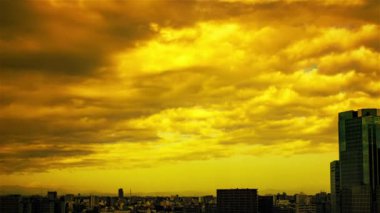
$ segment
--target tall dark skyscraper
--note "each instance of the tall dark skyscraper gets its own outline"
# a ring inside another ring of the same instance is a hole
[[[118,191],[118,197],[121,199],[125,198],[124,197],[124,193],[122,188],[119,188]]]
[[[348,111],[339,113],[339,164],[332,163],[333,168],[330,170],[335,173],[330,176],[337,176],[336,169],[340,170],[339,187],[339,191],[334,193],[341,198],[337,200],[340,207],[340,212],[347,213],[380,213],[380,180],[379,176],[380,164],[380,109],[361,109],[357,111]],[[332,186],[337,184],[336,179]]]
[[[217,212],[220,213],[257,213],[258,211],[258,200],[257,189],[218,189],[217,192]]]
[[[334,213],[339,213],[340,211],[340,172],[339,161],[332,161],[330,165],[330,173],[331,193],[331,212]]]

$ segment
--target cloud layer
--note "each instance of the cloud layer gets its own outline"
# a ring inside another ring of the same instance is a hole
[[[53,1],[0,1],[0,173],[35,172],[77,167],[141,168],[163,163],[224,158],[242,155],[260,156],[273,155],[291,156],[296,154],[330,152],[335,151],[337,142],[336,115],[341,111],[367,107],[378,107],[380,95],[380,5],[378,1],[352,1],[332,0],[310,1],[250,1],[170,1]]]

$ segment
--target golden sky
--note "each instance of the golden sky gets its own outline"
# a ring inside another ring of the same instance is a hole
[[[0,0],[0,185],[56,189],[73,193],[114,192],[120,187],[142,193],[162,192],[212,194],[218,188],[258,188],[260,193],[273,193],[278,191],[315,193],[319,191],[329,191],[329,162],[338,158],[337,141],[337,113],[341,111],[380,106],[380,2],[376,0],[143,0],[139,1],[105,0],[38,0],[24,1]]]

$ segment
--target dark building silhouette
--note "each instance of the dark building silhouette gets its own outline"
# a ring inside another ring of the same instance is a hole
[[[316,213],[331,213],[331,195],[325,192],[319,192],[321,193],[317,193],[314,197],[314,201],[316,208]]]
[[[295,209],[290,207],[275,207],[274,210],[275,213],[295,213]]]
[[[9,195],[5,196],[0,196],[0,212],[12,213],[18,213],[22,212],[22,208],[21,199],[22,199],[21,195]]]
[[[258,199],[258,212],[261,213],[273,213],[274,211],[274,198],[271,194],[270,196],[259,196]]]
[[[339,213],[340,211],[340,172],[339,161],[334,161],[330,163],[330,177],[331,197],[331,212],[334,213]]]
[[[345,213],[379,213],[380,189],[379,185],[380,183],[379,173],[380,167],[379,161],[380,151],[380,109],[361,109],[357,111],[348,111],[339,113],[339,164],[333,164],[335,171],[338,167],[340,172],[339,185],[339,190],[335,191],[336,201],[336,205],[340,206],[340,212]],[[337,181],[335,180],[334,187],[337,187]],[[331,175],[337,177],[337,174]]]
[[[218,189],[217,192],[217,212],[220,213],[257,213],[258,211],[258,200],[257,189]]]
[[[295,213],[316,213],[316,206],[314,202],[313,201],[313,196],[307,195],[302,193],[300,194],[296,194],[295,197]]]
[[[119,188],[118,191],[118,197],[121,199],[125,198],[124,197],[124,193],[122,188]]]
[[[47,195],[47,196],[49,200],[49,201],[53,201],[57,200],[57,192],[55,191],[49,191]]]
[[[59,206],[57,202],[58,202],[57,197],[57,192],[55,191],[49,191],[47,195],[47,201],[46,199],[43,203],[42,201],[43,211],[41,212],[48,213],[53,213],[58,212]]]

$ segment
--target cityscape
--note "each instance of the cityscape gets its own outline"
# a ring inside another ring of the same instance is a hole
[[[85,196],[69,194],[58,197],[56,191],[47,192],[47,196],[33,196],[27,197],[19,195],[8,195],[0,197],[0,212],[9,213],[61,213],[92,212],[109,212],[148,213],[152,212],[205,213],[351,213],[373,213],[380,212],[379,201],[380,166],[379,162],[380,156],[380,137],[376,137],[380,132],[380,109],[361,109],[356,111],[353,110],[339,113],[339,160],[333,161],[330,166],[331,180],[331,193],[322,192],[314,195],[299,194],[289,195],[285,193],[273,195],[258,195],[258,189],[217,189],[216,196],[210,195],[198,197],[184,197],[176,195],[168,197],[161,196],[155,197],[132,196],[131,190],[127,196],[122,188],[118,189],[117,196],[97,196],[93,195]]]
[[[292,212],[319,213],[330,212],[330,198],[329,194],[323,192],[312,196],[304,194],[288,195],[284,193],[271,196],[259,196],[256,189],[238,189],[218,190],[217,197],[210,195],[195,197],[188,196],[184,197],[176,195],[170,196],[146,196],[142,197],[130,195],[123,196],[123,189],[118,189],[118,196],[114,196],[76,195],[70,194],[58,196],[56,191],[48,192],[46,196],[31,196],[25,197],[18,195],[1,196],[0,211],[6,213],[22,213],[26,212],[35,213],[57,213],[98,212],[133,213],[144,213],[153,212],[162,213],[166,212],[179,213],[206,213],[229,212],[227,213],[244,212],[250,213],[263,212],[271,213],[284,212]]]
[[[0,213],[299,213],[380,213],[380,0],[0,0]]]

